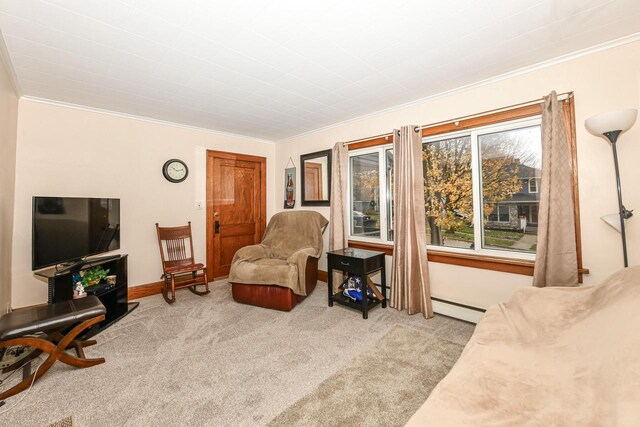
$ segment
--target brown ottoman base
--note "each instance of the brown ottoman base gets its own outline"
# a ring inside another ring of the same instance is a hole
[[[240,303],[283,311],[290,311],[300,302],[306,298],[306,296],[297,295],[290,289],[285,287],[274,285],[246,284],[236,283],[232,283],[232,295],[234,300]],[[317,282],[318,258],[309,257],[307,261],[305,283],[305,287],[307,295],[311,294],[315,287]]]
[[[296,304],[302,301],[306,296],[295,295],[291,289],[275,285],[266,285],[248,284],[232,283],[232,292],[233,298],[236,302],[283,311],[291,311]]]

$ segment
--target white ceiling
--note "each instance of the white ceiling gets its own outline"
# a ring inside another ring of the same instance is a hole
[[[277,140],[432,95],[640,31],[640,0],[315,0],[236,0],[232,1],[180,0],[0,0],[0,25],[23,95],[82,105],[254,137]]]

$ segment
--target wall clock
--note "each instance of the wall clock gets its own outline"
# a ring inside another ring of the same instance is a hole
[[[186,164],[182,160],[176,159],[171,159],[163,164],[162,170],[164,177],[170,182],[175,183],[179,183],[183,181],[187,178],[188,174],[188,168]]]

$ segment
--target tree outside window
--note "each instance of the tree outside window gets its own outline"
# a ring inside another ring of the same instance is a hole
[[[422,152],[426,237],[429,245],[488,253],[498,250],[534,253],[537,245],[537,227],[539,195],[531,191],[531,182],[536,190],[541,174],[541,130],[539,117],[472,129],[465,133],[459,132],[424,139]],[[350,158],[352,236],[371,237],[387,242],[393,241],[394,237],[393,151],[391,143],[374,150],[370,148],[361,154],[353,153]],[[381,180],[384,186],[381,193]]]

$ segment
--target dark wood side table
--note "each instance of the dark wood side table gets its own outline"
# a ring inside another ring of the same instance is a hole
[[[334,302],[353,308],[357,309],[361,311],[364,319],[368,319],[368,311],[376,305],[381,304],[383,308],[386,308],[386,287],[385,264],[385,254],[381,252],[357,249],[341,249],[335,251],[327,252],[328,266],[328,304],[331,308]],[[361,276],[365,278],[362,289],[363,295],[363,302],[355,302],[343,295],[341,291],[337,293],[333,294],[333,284],[332,273],[334,269]],[[381,284],[383,299],[371,299],[367,297],[368,285],[366,278],[371,274],[379,271],[381,272]],[[350,252],[345,253],[345,251],[354,251]]]

